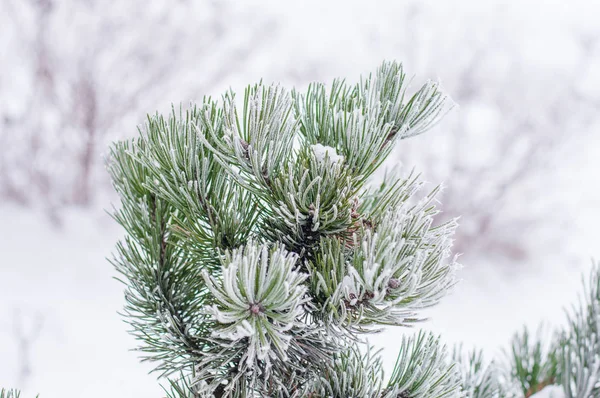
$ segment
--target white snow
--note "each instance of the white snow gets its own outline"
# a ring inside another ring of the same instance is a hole
[[[127,327],[118,314],[124,303],[122,285],[114,279],[116,273],[106,259],[122,233],[108,216],[101,213],[72,210],[66,213],[62,228],[52,227],[44,215],[17,207],[0,206],[0,251],[2,255],[0,268],[0,387],[23,387],[23,397],[32,397],[39,393],[44,397],[101,397],[111,396],[127,398],[160,397],[163,391],[155,381],[156,377],[148,374],[152,366],[139,363],[138,354],[130,350],[138,345],[127,333]],[[39,313],[43,321],[38,338],[32,342],[30,350],[30,377],[20,376],[20,353],[16,344],[18,340],[13,331],[17,310],[27,322],[25,329],[31,330],[31,320]]]
[[[320,162],[324,162],[327,157],[331,163],[343,163],[344,157],[337,154],[336,149],[329,146],[325,146],[321,144],[310,145],[312,149],[316,158]]]
[[[537,393],[531,396],[531,398],[566,398],[566,395],[562,387],[555,385],[549,385],[551,386],[547,386]]]
[[[152,367],[138,362],[136,353],[129,350],[137,344],[126,332],[126,326],[117,312],[123,306],[122,286],[112,278],[116,273],[106,259],[122,232],[107,215],[73,210],[66,212],[62,228],[52,227],[43,215],[13,206],[0,206],[0,218],[4,227],[0,230],[1,275],[0,306],[0,384],[6,386],[22,386],[17,367],[19,355],[12,330],[14,310],[29,316],[39,311],[44,319],[40,336],[31,346],[31,376],[26,380],[24,397],[41,391],[45,397],[103,397],[144,398],[162,395],[154,376],[146,374]],[[513,332],[525,324],[535,328],[543,320],[558,324],[564,321],[563,308],[574,301],[580,289],[581,272],[590,268],[586,260],[577,268],[549,262],[540,268],[525,267],[507,272],[489,265],[467,264],[459,276],[464,279],[450,296],[443,299],[440,305],[428,312],[432,320],[421,326],[441,334],[446,342],[461,342],[484,349],[488,357],[495,354],[507,344]],[[371,337],[371,341],[381,348],[386,369],[391,370],[396,359],[400,336],[417,329],[393,328]]]
[[[50,42],[56,45],[55,61],[61,65],[56,98],[47,112],[31,112],[32,120],[16,130],[19,114],[30,107],[27,99],[33,91],[30,74],[34,53],[27,42],[16,40],[18,33],[33,37],[33,16],[18,11],[30,2],[0,1],[0,52],[3,56],[0,80],[0,122],[0,181],[4,179],[5,164],[35,143],[19,138],[42,127],[41,145],[49,145],[47,154],[36,159],[32,168],[15,168],[11,178],[26,188],[35,171],[59,170],[52,179],[68,186],[75,170],[61,160],[70,157],[56,141],[57,133],[70,155],[81,145],[72,126],[64,130],[52,112],[69,114],[69,84],[88,61],[99,81],[101,114],[126,113],[103,121],[112,126],[97,141],[102,148],[117,135],[135,133],[135,123],[144,119],[140,112],[119,108],[133,96],[134,109],[168,111],[171,102],[199,100],[204,93],[218,95],[230,85],[241,95],[244,85],[262,78],[304,88],[309,81],[344,76],[350,80],[375,68],[383,58],[404,61],[408,74],[428,79],[430,70],[439,75],[450,94],[461,87],[454,79],[475,59],[471,73],[486,73],[492,78],[486,86],[473,88],[486,98],[497,76],[506,77],[506,98],[517,110],[535,119],[540,111],[541,94],[526,83],[540,81],[545,93],[562,80],[551,67],[572,72],[578,94],[599,99],[600,65],[598,46],[597,2],[586,0],[561,1],[526,0],[518,2],[458,0],[447,2],[428,0],[405,2],[385,1],[371,7],[358,0],[311,0],[293,3],[267,0],[260,11],[240,1],[232,24],[226,7],[214,6],[217,19],[205,13],[189,14],[184,5],[154,0],[147,2],[150,18],[127,18],[135,11],[132,5],[101,7],[85,15],[83,2],[73,12],[64,4],[59,4]],[[23,397],[62,398],[144,398],[164,396],[148,363],[141,364],[132,349],[136,346],[117,312],[123,307],[123,289],[107,259],[122,231],[100,208],[109,208],[109,202],[103,198],[92,210],[66,209],[61,215],[62,227],[53,227],[45,214],[0,202],[0,386],[24,388]],[[489,358],[506,346],[512,334],[524,324],[534,328],[543,320],[555,326],[564,322],[563,309],[577,298],[582,274],[587,274],[591,256],[599,257],[596,226],[600,225],[600,192],[597,184],[600,167],[600,144],[596,135],[589,134],[564,147],[560,163],[548,165],[554,178],[543,188],[531,186],[531,195],[565,196],[567,205],[556,212],[573,220],[577,230],[564,232],[557,220],[548,232],[558,234],[558,242],[538,236],[523,236],[536,242],[543,256],[499,266],[482,257],[466,262],[458,277],[464,280],[436,307],[427,312],[431,320],[421,326],[443,335],[443,341],[481,347]],[[381,349],[387,371],[393,368],[402,335],[417,329],[393,328],[370,338]],[[464,128],[474,134],[509,117],[481,102],[467,119]],[[100,20],[104,11],[118,16],[109,41],[102,33],[103,25],[94,22],[84,35],[74,34],[65,14],[81,14],[78,24]],[[345,160],[332,148],[319,144],[312,147],[319,161],[327,154],[333,164]],[[579,71],[578,40],[588,44],[592,60]],[[481,163],[488,135],[483,134],[473,146],[472,162]],[[20,322],[27,337],[40,328],[24,355],[18,343]],[[444,140],[442,120],[434,151],[451,145]],[[51,208],[48,198],[34,189],[35,204]],[[177,26],[177,30],[155,30],[154,15],[167,26]],[[105,187],[107,178],[98,158],[98,185]],[[555,398],[556,387],[548,387],[535,398]],[[198,41],[197,26],[210,33],[208,40]],[[141,44],[144,51],[131,58],[129,47]],[[517,70],[523,66],[520,57],[540,68]],[[134,96],[139,82],[150,95]],[[485,52],[493,52],[485,65],[477,62]],[[30,367],[22,374],[20,360],[25,356]],[[87,58],[90,49],[101,48],[101,55]],[[3,131],[2,120],[12,121],[12,129]],[[172,69],[173,60],[191,67]],[[166,7],[177,8],[172,16],[165,15]],[[170,44],[167,33],[182,40]],[[146,82],[146,74],[161,84]],[[432,135],[420,137],[430,144]],[[467,186],[463,197],[470,198]],[[580,109],[569,109],[570,116]]]

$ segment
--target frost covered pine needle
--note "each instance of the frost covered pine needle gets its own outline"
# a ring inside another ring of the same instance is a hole
[[[108,167],[122,202],[113,215],[127,235],[119,242],[112,260],[124,285],[126,302],[123,314],[138,342],[144,360],[153,362],[170,398],[183,397],[407,398],[496,397],[535,393],[547,386],[559,385],[569,398],[600,397],[598,352],[599,272],[593,272],[588,297],[570,314],[570,325],[547,356],[536,356],[527,342],[514,351],[515,372],[502,372],[499,362],[484,363],[480,357],[451,356],[438,337],[425,332],[403,337],[396,367],[386,378],[378,352],[365,345],[365,335],[389,326],[409,326],[423,319],[422,310],[438,303],[455,283],[456,259],[451,250],[456,221],[439,223],[434,202],[439,189],[420,196],[422,184],[415,172],[403,177],[390,173],[381,181],[375,173],[399,141],[427,131],[453,104],[432,82],[409,94],[403,65],[385,61],[377,71],[353,84],[337,79],[330,85],[313,83],[306,92],[288,91],[278,85],[257,84],[248,87],[240,100],[230,90],[219,102],[206,97],[201,104],[149,117],[137,138],[113,144]]]

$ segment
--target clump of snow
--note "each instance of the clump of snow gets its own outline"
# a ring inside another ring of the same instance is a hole
[[[562,387],[557,385],[549,385],[551,386],[547,386],[540,391],[535,394],[530,397],[532,398],[566,398],[566,396]]]
[[[244,338],[250,337],[256,334],[255,328],[246,320],[244,320],[232,330],[223,331],[221,330],[217,331],[213,331],[212,334],[215,337],[233,341],[238,341]],[[219,310],[215,307],[214,312]]]
[[[325,146],[321,144],[310,145],[313,151],[317,160],[323,163],[326,157],[327,157],[331,163],[342,163],[344,160],[344,156],[338,155],[335,148],[329,146]]]

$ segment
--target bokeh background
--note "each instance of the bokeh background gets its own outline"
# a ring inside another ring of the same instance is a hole
[[[443,183],[446,188],[440,200],[445,217],[461,217],[455,249],[462,254],[461,282],[422,326],[442,334],[445,341],[483,348],[487,357],[498,355],[517,329],[546,322],[548,328],[563,321],[563,309],[576,299],[582,275],[590,269],[592,256],[600,257],[597,231],[600,217],[600,3],[592,0],[437,1],[390,0],[386,1],[330,0],[287,1],[119,0],[0,0],[0,386],[22,388],[27,397],[39,392],[44,397],[160,397],[163,393],[147,365],[138,363],[133,341],[117,312],[122,307],[122,288],[107,258],[122,232],[104,211],[116,202],[103,162],[110,141],[135,135],[146,114],[201,100],[204,95],[218,96],[230,87],[238,90],[262,78],[302,89],[314,80],[329,81],[340,75],[351,81],[375,69],[383,59],[402,61],[416,88],[426,79],[439,80],[458,105],[438,126],[424,135],[400,143],[386,166],[401,165],[407,172],[414,167],[432,186]],[[392,329],[370,339],[382,349],[387,369],[392,367],[403,329]]]

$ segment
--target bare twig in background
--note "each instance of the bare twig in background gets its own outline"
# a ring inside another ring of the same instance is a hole
[[[28,205],[40,206],[49,209],[71,204],[88,205],[99,191],[105,190],[108,184],[104,173],[101,152],[106,142],[135,133],[132,127],[143,121],[143,116],[150,110],[166,108],[170,102],[188,101],[210,92],[261,48],[273,30],[273,23],[265,16],[249,18],[241,6],[222,2],[179,2],[155,1],[149,6],[143,1],[102,3],[70,1],[36,0],[21,2],[8,0],[0,6],[0,23],[4,23],[3,31],[10,40],[6,45],[13,51],[11,61],[0,66],[0,103],[5,103],[0,118],[0,143],[3,155],[0,159],[0,198]],[[238,33],[243,26],[247,29],[242,38]],[[17,77],[10,82],[8,76]]]
[[[32,373],[32,362],[31,353],[34,344],[39,337],[43,327],[44,319],[42,314],[37,312],[30,317],[25,317],[20,310],[15,310],[13,317],[13,335],[16,342],[17,352],[17,364],[16,368],[17,374],[17,384],[22,387],[26,386],[28,380]]]
[[[576,66],[569,71],[554,71],[551,66],[538,67],[525,62],[506,31],[498,31],[491,27],[486,30],[466,27],[455,39],[461,44],[447,46],[452,49],[466,49],[457,63],[457,53],[440,50],[433,53],[415,39],[420,35],[414,34],[431,15],[417,6],[409,15],[406,30],[413,32],[408,41],[399,45],[416,60],[421,59],[419,51],[429,51],[427,61],[416,69],[428,71],[445,64],[444,84],[461,108],[439,134],[442,144],[434,146],[422,140],[402,143],[398,151],[399,159],[410,168],[415,165],[431,182],[454,181],[443,193],[441,207],[445,218],[463,217],[456,238],[455,250],[466,253],[471,259],[488,260],[494,258],[520,262],[528,258],[532,249],[528,237],[535,236],[541,243],[553,237],[539,237],[540,231],[552,231],[556,237],[561,235],[569,224],[569,215],[561,211],[560,193],[547,190],[556,181],[557,167],[565,162],[561,149],[586,134],[586,129],[598,120],[596,100],[581,93],[577,88],[579,76],[599,50],[596,39],[581,39],[581,55]],[[503,72],[493,71],[503,59],[507,65]]]
[[[0,4],[0,20],[13,36],[15,55],[0,67],[0,101],[0,151],[0,198],[52,208],[73,204],[87,205],[108,188],[102,168],[101,151],[108,141],[130,135],[145,113],[157,109],[164,112],[171,102],[197,100],[240,72],[240,66],[256,59],[264,43],[272,43],[275,17],[259,7],[251,15],[233,2],[195,2],[152,1],[149,8],[140,0],[100,8],[95,2],[40,0],[7,0]],[[474,14],[448,24],[435,23],[447,15],[434,15],[438,8],[421,2],[410,2],[397,9],[401,14],[392,18],[377,17],[377,24],[364,26],[351,38],[352,47],[359,47],[363,37],[373,60],[384,55],[406,61],[408,71],[418,71],[418,76],[441,75],[445,86],[462,108],[446,123],[435,146],[429,145],[430,137],[401,144],[398,159],[410,167],[415,166],[431,182],[453,181],[452,188],[445,191],[442,201],[445,216],[470,215],[462,218],[455,248],[462,252],[469,241],[469,255],[489,257],[494,254],[512,261],[526,259],[529,249],[524,236],[537,234],[545,222],[555,225],[545,230],[562,230],[569,220],[553,207],[561,207],[556,194],[532,195],[552,182],[556,166],[564,162],[559,152],[599,118],[596,111],[600,98],[593,98],[576,86],[581,73],[600,52],[597,32],[569,32],[579,47],[578,64],[556,71],[552,62],[537,66],[528,61],[520,34],[512,32],[500,6],[490,16]],[[278,76],[302,85],[313,79],[325,80],[340,73],[339,69],[354,53],[341,60],[325,59],[323,53],[304,54],[297,60],[274,52],[286,49],[276,46],[260,56],[262,60],[277,61]],[[380,22],[394,20],[391,30],[379,30]],[[8,78],[14,70],[19,84],[15,88]],[[136,14],[135,20],[121,16]]]

